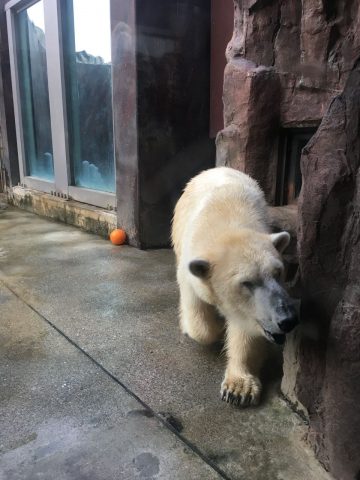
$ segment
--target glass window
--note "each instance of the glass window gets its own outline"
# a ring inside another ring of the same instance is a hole
[[[70,150],[72,177],[73,185],[110,192],[115,192],[115,186],[113,132],[111,42],[110,17],[110,0],[67,0],[65,4],[66,10],[64,17],[64,48],[65,56]]]
[[[17,41],[22,120],[26,167],[26,174],[32,176],[47,180],[53,180],[54,175],[49,100],[45,39],[44,11],[43,0],[20,12],[17,16]]]

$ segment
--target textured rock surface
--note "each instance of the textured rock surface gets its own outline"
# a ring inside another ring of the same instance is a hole
[[[284,2],[280,0],[242,2],[235,0],[235,17],[233,37],[227,48],[228,65],[225,72],[224,91],[224,117],[225,129],[217,136],[217,163],[230,165],[253,174],[260,182],[270,202],[274,201],[274,178],[277,163],[276,146],[276,134],[279,127],[318,126],[331,99],[342,91],[349,72],[360,53],[360,4],[353,0],[344,0],[340,2],[299,0]],[[259,78],[254,72],[265,70],[272,79],[259,89],[249,87],[249,81],[241,81],[241,77]],[[247,120],[255,117],[259,123],[252,128],[236,121],[235,111]],[[270,128],[266,122],[271,122],[272,140],[268,137]],[[279,87],[274,88],[275,79]],[[240,68],[241,73],[235,74]]]
[[[224,130],[217,135],[217,164],[233,166],[254,176],[265,190],[269,202],[273,204],[278,160],[278,134],[280,128],[317,127],[323,119],[318,132],[307,147],[302,159],[303,187],[300,204],[300,226],[299,247],[303,292],[302,315],[305,321],[301,329],[290,337],[285,349],[283,391],[298,408],[310,416],[310,429],[307,437],[322,463],[340,480],[360,479],[360,416],[358,406],[360,399],[360,375],[359,262],[360,258],[359,191],[358,169],[360,152],[358,119],[359,115],[360,81],[359,66],[349,75],[360,55],[360,3],[354,0],[324,1],[296,0],[289,2],[278,0],[234,0],[235,10],[234,34],[228,46],[224,85]],[[259,89],[252,88],[265,71],[267,78]]]
[[[265,191],[274,193],[276,171],[271,171],[267,168],[263,168],[264,161],[268,156],[274,142],[279,125],[279,111],[276,104],[271,108],[267,108],[280,93],[278,77],[273,68],[260,67],[243,59],[235,59],[226,66],[224,88],[226,95],[224,105],[224,114],[226,121],[226,128],[217,136],[217,164],[231,166],[256,177]],[[242,88],[233,88],[235,84]]]
[[[360,43],[359,25],[360,21],[359,13],[360,5],[356,0],[341,0],[337,2],[326,0],[296,0],[292,2],[255,0],[244,2],[234,0],[235,8],[235,24],[233,37],[227,49],[227,57],[229,61],[236,57],[244,57],[260,65],[272,66],[285,77],[285,83],[296,88],[291,92],[287,92],[292,96],[318,98],[320,89],[331,95],[336,90],[341,89],[354,63],[354,59],[359,55]],[[287,109],[283,113],[283,120],[287,122]],[[321,112],[317,112],[313,120],[319,120]],[[307,108],[302,107],[303,115]],[[313,105],[306,105],[311,109]]]
[[[315,336],[302,339],[298,359],[300,368],[297,378],[297,394],[299,399],[308,410],[310,418],[309,440],[318,450],[318,456],[339,479],[353,480],[360,471],[360,410],[360,290],[359,286],[360,266],[360,179],[359,175],[360,157],[360,62],[349,77],[343,94],[333,100],[316,134],[303,152],[302,160],[303,186],[299,204],[299,255],[303,289],[303,319],[312,324]]]

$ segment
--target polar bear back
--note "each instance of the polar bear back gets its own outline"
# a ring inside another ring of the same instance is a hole
[[[255,180],[243,173],[228,167],[217,167],[203,172],[192,179],[187,185],[176,206],[173,220],[172,239],[178,262],[183,253],[187,251],[193,256],[215,243],[220,235],[236,231],[242,228],[249,228],[261,232],[268,232],[268,222],[264,194]]]

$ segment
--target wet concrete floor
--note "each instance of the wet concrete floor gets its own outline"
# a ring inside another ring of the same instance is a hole
[[[177,319],[177,294],[173,253],[169,250],[141,251],[128,247],[115,247],[105,240],[72,227],[55,223],[20,210],[2,207],[0,214],[0,479],[80,479],[186,479],[322,480],[329,479],[301,439],[307,427],[279,396],[278,360],[275,354],[267,366],[269,380],[264,400],[260,407],[242,410],[222,403],[219,394],[225,360],[217,348],[205,348],[180,335]]]

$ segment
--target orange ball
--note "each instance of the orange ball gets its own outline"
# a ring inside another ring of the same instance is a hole
[[[110,235],[110,241],[115,245],[121,245],[125,243],[126,239],[126,234],[124,230],[122,229],[116,229],[112,231]]]

